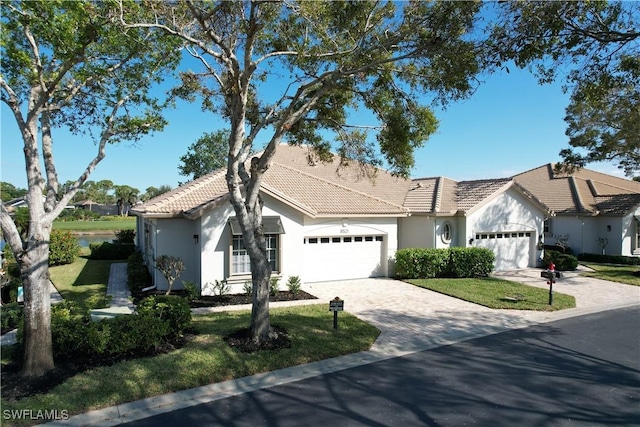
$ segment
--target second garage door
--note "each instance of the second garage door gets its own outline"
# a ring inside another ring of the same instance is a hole
[[[385,274],[381,264],[383,251],[384,236],[372,236],[306,237],[304,241],[304,267],[302,276],[303,282],[334,281],[381,276]]]
[[[530,261],[532,232],[522,231],[517,232],[496,232],[476,233],[475,246],[482,247],[492,250],[495,255],[495,269],[500,271],[521,269],[529,267]]]

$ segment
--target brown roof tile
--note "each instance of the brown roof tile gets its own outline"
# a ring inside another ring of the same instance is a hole
[[[373,179],[368,178],[356,164],[338,168],[340,162],[336,157],[333,162],[310,164],[307,157],[308,151],[303,147],[293,147],[283,144],[278,147],[271,166],[264,176],[263,190],[304,211],[310,216],[357,215],[407,215],[407,210],[401,206],[411,181],[394,177],[386,171],[378,169]],[[219,170],[199,178],[136,207],[133,211],[146,214],[177,216],[196,211],[226,196],[228,192],[224,170]]]
[[[634,195],[640,195],[640,182],[628,180],[587,169],[582,169],[570,175],[558,174],[553,173],[554,164],[548,164],[514,176],[515,181],[530,192],[556,214],[572,214],[595,215],[606,212],[610,214],[624,214],[637,204],[633,204]]]

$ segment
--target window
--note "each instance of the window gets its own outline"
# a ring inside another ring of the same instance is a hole
[[[234,217],[230,217],[228,222],[232,235],[231,260],[231,274],[244,274],[251,273],[251,269],[249,256],[245,246],[238,220]],[[272,271],[279,271],[279,235],[285,233],[280,217],[263,217],[263,229],[265,233],[266,252]],[[316,243],[310,241],[308,243]]]
[[[343,241],[346,243],[348,243],[352,242],[352,237],[344,237]]]
[[[332,240],[333,243],[339,243],[341,242],[341,238],[339,237],[333,237]]]
[[[370,242],[373,241],[373,236],[365,236],[365,240],[366,242]]]
[[[452,239],[453,231],[453,227],[451,223],[447,221],[443,223],[442,227],[441,238],[443,242],[444,243],[451,243]]]
[[[241,274],[250,273],[251,269],[249,256],[245,247],[242,235],[233,235],[232,244],[232,274]],[[279,234],[267,234],[265,237],[267,255],[272,271],[278,271],[279,266],[278,257],[278,246]]]

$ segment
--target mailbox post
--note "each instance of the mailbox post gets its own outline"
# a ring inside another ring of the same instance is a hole
[[[338,297],[337,296],[332,300],[330,300],[329,305],[329,311],[332,311],[334,314],[334,330],[338,330],[338,312],[344,310],[344,300],[342,300]]]
[[[547,270],[542,272],[541,275],[542,277],[547,279],[547,283],[549,286],[549,297],[548,304],[551,305],[553,304],[553,285],[557,276],[558,278],[560,274],[555,272],[555,263],[550,263]]]

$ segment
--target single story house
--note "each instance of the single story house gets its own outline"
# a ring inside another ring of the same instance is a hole
[[[582,169],[570,175],[554,173],[554,164],[547,164],[514,176],[514,181],[525,188],[554,213],[545,220],[544,229],[544,241],[550,244],[560,243],[570,247],[574,254],[591,253],[630,256],[640,256],[640,182],[617,177],[587,169]]]
[[[443,177],[408,180],[395,177],[383,170],[364,169],[354,164],[340,167],[338,157],[331,163],[316,162],[306,147],[279,146],[271,167],[265,175],[261,191],[268,254],[274,274],[285,281],[291,276],[299,276],[304,283],[394,275],[395,250],[413,247],[483,246],[496,252],[496,269],[503,270],[536,266],[541,255],[539,243],[544,240],[544,226],[554,214],[553,209],[518,179],[499,179],[457,182]],[[233,285],[232,292],[240,292],[245,281],[250,280],[249,260],[227,191],[224,169],[190,182],[133,208],[131,213],[137,216],[137,244],[158,288],[166,288],[166,281],[154,266],[155,257],[162,255],[178,256],[185,262],[185,269],[174,287],[180,288],[181,280],[193,281],[199,286],[203,295],[211,294],[214,281],[226,280]]]

